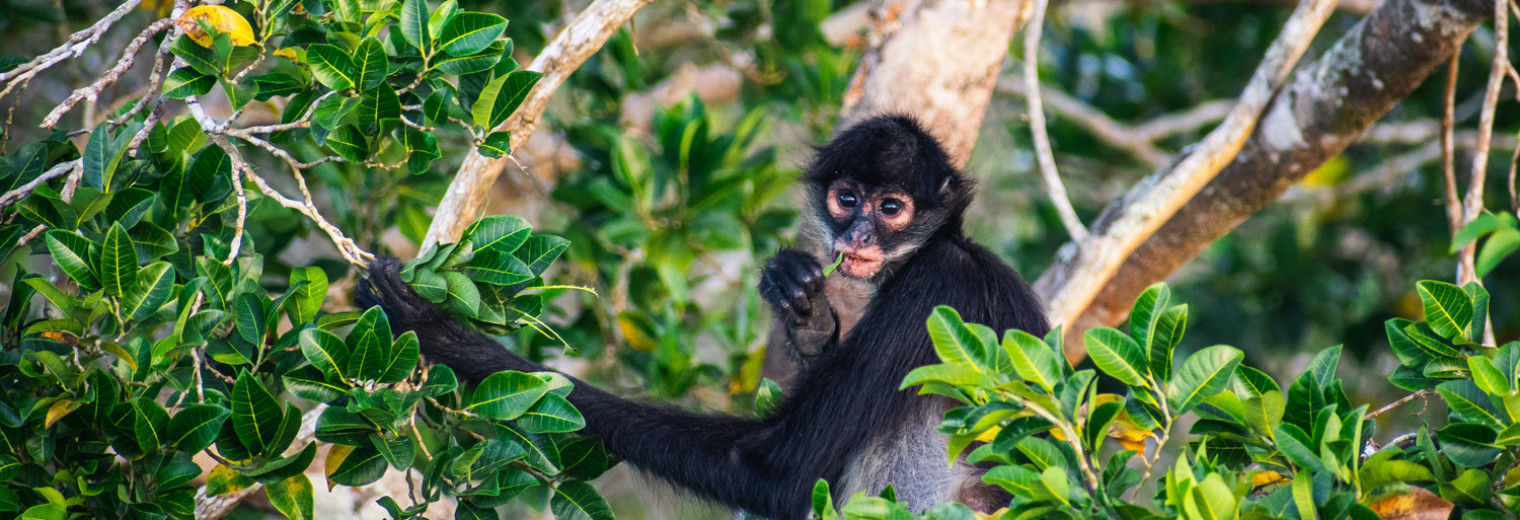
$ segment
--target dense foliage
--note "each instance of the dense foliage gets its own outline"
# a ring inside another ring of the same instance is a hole
[[[1481,286],[1425,281],[1418,285],[1426,321],[1388,320],[1387,334],[1402,365],[1389,378],[1396,386],[1423,394],[1433,389],[1450,408],[1448,423],[1432,432],[1423,427],[1380,447],[1374,440],[1377,414],[1367,404],[1353,405],[1336,375],[1342,347],[1324,349],[1284,389],[1271,376],[1242,363],[1242,351],[1223,344],[1201,349],[1180,360],[1174,357],[1188,320],[1189,306],[1172,304],[1170,289],[1162,283],[1151,287],[1138,298],[1126,330],[1102,327],[1085,332],[1084,341],[1097,369],[1075,370],[1062,355],[1060,330],[1043,339],[1014,329],[1001,336],[983,325],[964,323],[954,309],[939,307],[927,323],[941,362],[910,372],[902,386],[955,399],[965,405],[947,412],[939,430],[948,435],[952,460],[972,445],[967,460],[996,464],[982,479],[1005,489],[1015,498],[1003,518],[1187,518],[1285,518],[1368,519],[1413,513],[1443,516],[1454,508],[1471,518],[1506,518],[1520,508],[1517,456],[1520,452],[1520,341],[1499,347],[1480,344],[1490,295]],[[837,513],[822,482],[815,491],[815,513],[822,518],[916,518],[888,492],[879,497],[855,496]],[[1145,450],[1146,439],[1186,444],[1183,454],[1152,481],[1162,449]],[[972,517],[962,505],[944,504],[918,517],[949,520]],[[1100,391],[1099,372],[1123,384],[1117,393]],[[1190,424],[1186,438],[1173,440],[1174,430]],[[1112,437],[1122,449],[1104,449]]]

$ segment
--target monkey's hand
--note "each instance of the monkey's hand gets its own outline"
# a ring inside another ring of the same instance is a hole
[[[762,273],[758,291],[772,308],[779,323],[786,329],[789,342],[799,355],[809,357],[821,354],[829,344],[837,339],[837,319],[825,293],[825,277],[818,261],[811,256],[796,250],[789,249],[781,251],[769,261]]]
[[[400,276],[401,262],[395,258],[383,257],[373,261],[367,274],[360,279],[354,294],[355,303],[361,309],[379,306],[385,313],[394,335],[414,330],[418,336],[421,353],[431,361],[447,365],[464,379],[477,382],[491,374],[503,370],[538,371],[544,368],[513,355],[498,342],[481,332],[454,319],[447,311],[417,294]]]

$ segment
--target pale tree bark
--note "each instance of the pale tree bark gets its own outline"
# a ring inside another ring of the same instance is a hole
[[[579,14],[574,21],[558,33],[527,69],[545,74],[514,113],[493,131],[508,131],[514,147],[526,143],[537,127],[551,95],[585,60],[598,51],[613,34],[630,21],[633,15],[652,0],[596,0]],[[511,160],[510,156],[494,159],[488,158],[471,149],[449,187],[435,214],[422,245],[423,251],[435,244],[455,241],[481,211],[496,179]]]
[[[1067,249],[1035,285],[1050,308],[1077,307],[1063,319],[1052,317],[1067,324],[1068,354],[1080,346],[1080,332],[1092,326],[1116,324],[1126,316],[1135,297],[1147,286],[1166,277],[1213,242],[1272,201],[1330,157],[1339,153],[1449,58],[1469,33],[1490,14],[1492,4],[1476,0],[1387,0],[1338,41],[1316,64],[1302,68],[1273,99],[1263,120],[1232,161],[1211,182],[1120,263],[1089,304],[1072,306],[1070,301],[1051,297],[1068,289],[1073,273],[1090,268],[1097,258],[1079,249]],[[1118,216],[1129,212],[1128,197],[1110,204],[1094,225],[1095,233],[1109,228]],[[1164,179],[1173,172],[1165,170],[1138,184],[1143,187]]]
[[[969,157],[1008,50],[1008,43],[1027,13],[1028,2],[1021,0],[921,0],[882,3],[870,13],[877,32],[872,38],[873,44],[862,58],[848,88],[836,130],[846,129],[850,124],[879,114],[902,113],[914,116],[943,142],[956,165],[963,165]]]

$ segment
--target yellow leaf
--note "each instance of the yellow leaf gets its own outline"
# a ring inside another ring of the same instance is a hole
[[[181,15],[175,22],[185,34],[198,44],[208,48],[212,46],[214,38],[201,27],[197,20],[204,20],[220,32],[228,34],[233,44],[239,46],[253,45],[257,42],[250,24],[238,13],[232,9],[219,5],[202,5],[191,8]]]
[[[1326,187],[1332,187],[1342,183],[1349,173],[1349,162],[1345,157],[1338,155],[1327,161],[1307,175],[1302,181],[1305,186]]]
[[[997,510],[989,514],[987,513],[975,512],[973,517],[977,520],[999,520],[1007,513],[1008,509],[1006,507]]]
[[[352,446],[340,445],[334,444],[325,458],[324,467],[324,474],[327,478],[327,483],[329,491],[336,485],[329,477],[336,472],[347,457],[351,454],[354,449]]]
[[[1449,502],[1425,489],[1418,487],[1411,487],[1410,493],[1388,497],[1372,503],[1368,507],[1385,520],[1443,520],[1448,518],[1454,506]]]
[[[1253,474],[1251,478],[1251,483],[1252,487],[1261,487],[1275,484],[1288,482],[1290,480],[1279,472],[1267,470],[1269,471],[1261,471]]]
[[[297,55],[294,49],[290,48],[282,48],[273,52],[273,55],[286,58],[293,61],[297,61],[298,59]]]
[[[653,351],[656,347],[656,342],[647,329],[637,322],[635,317],[626,311],[618,315],[618,321],[619,327],[624,336],[625,340],[630,346],[636,350],[645,351]]]
[[[136,359],[122,347],[115,343],[106,342],[101,345],[102,350],[114,355],[127,364],[132,373],[136,373],[138,369],[138,364]]]
[[[207,475],[206,486],[208,496],[218,496],[236,492],[245,489],[254,482],[251,478],[245,476],[236,470],[218,463]]]
[[[977,442],[985,442],[989,443],[992,442],[1001,430],[1000,426],[995,426],[981,433],[975,440]],[[1057,431],[1056,429],[1051,431]]]
[[[45,417],[45,428],[49,428],[59,420],[68,415],[79,408],[80,404],[74,400],[70,399],[60,399],[52,404],[49,408]]]

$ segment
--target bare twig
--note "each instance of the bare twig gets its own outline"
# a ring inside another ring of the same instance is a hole
[[[23,85],[41,72],[71,58],[82,55],[84,51],[94,44],[117,22],[144,0],[127,0],[89,27],[71,35],[68,42],[15,68],[0,74],[0,84],[4,84],[4,89],[0,91],[0,98],[7,96],[19,85]]]
[[[1455,237],[1462,224],[1461,219],[1461,204],[1458,198],[1458,189],[1455,176],[1455,145],[1454,141],[1455,113],[1455,93],[1460,59],[1460,55],[1453,55],[1447,66],[1447,72],[1443,102],[1442,118],[1439,124],[1440,132],[1440,149],[1443,166],[1443,173],[1445,192],[1445,203],[1451,236]]]
[[[1299,5],[1279,36],[1271,45],[1238,103],[1226,120],[1199,145],[1196,150],[1165,175],[1152,177],[1141,183],[1126,197],[1131,203],[1102,232],[1076,244],[1085,261],[1075,267],[1067,282],[1048,298],[1047,314],[1053,323],[1070,325],[1093,301],[1129,256],[1234,158],[1254,130],[1265,107],[1283,83],[1335,5],[1334,0],[1309,0]]]
[[[1413,400],[1419,398],[1428,397],[1436,392],[1431,389],[1422,389],[1406,396],[1368,413],[1363,417],[1366,419],[1372,419],[1378,416]]]
[[[1209,101],[1179,113],[1164,115],[1134,126],[1119,122],[1084,102],[1053,88],[1042,86],[1040,92],[1043,105],[1054,114],[1081,127],[1106,144],[1128,152],[1153,168],[1163,167],[1170,159],[1172,154],[1155,146],[1156,142],[1180,133],[1191,132],[1224,118],[1236,104],[1233,100]],[[996,85],[999,92],[1025,97],[1028,90],[1022,75],[1001,77]]]
[[[554,37],[528,68],[545,74],[519,107],[504,123],[493,130],[510,132],[515,142],[526,142],[536,129],[549,97],[583,61],[593,54],[639,10],[652,0],[596,0],[587,7],[566,27]],[[424,250],[437,243],[453,241],[482,209],[491,186],[506,164],[504,160],[486,158],[473,148],[467,156],[438,207],[422,245]]]
[[[1047,134],[1038,76],[1038,52],[1047,0],[1033,0],[1033,18],[1025,27],[1023,66],[1025,93],[1032,136],[1040,170],[1049,196],[1066,230],[1073,241],[1082,241],[1088,237],[1088,232],[1071,206],[1066,190],[1059,176]]]
[[[52,129],[63,116],[81,101],[88,99],[92,104],[103,90],[116,83],[123,74],[132,68],[135,63],[136,55],[144,44],[153,36],[173,26],[172,20],[161,19],[152,23],[127,45],[116,65],[102,73],[99,79],[87,86],[75,90],[46,116],[40,127]]]
[[[21,200],[30,194],[38,187],[56,178],[80,167],[83,159],[76,159],[71,161],[58,164],[41,174],[35,179],[0,196],[0,209],[3,209]]]
[[[1479,122],[1479,143],[1472,160],[1472,170],[1466,195],[1462,202],[1460,223],[1454,228],[1459,229],[1478,217],[1484,209],[1482,200],[1488,163],[1489,141],[1493,131],[1494,114],[1503,85],[1508,64],[1507,46],[1508,36],[1508,2],[1496,1],[1494,14],[1495,50]],[[1476,243],[1469,243],[1459,252],[1458,284],[1464,284],[1475,281],[1482,283],[1476,276],[1475,267]]]

